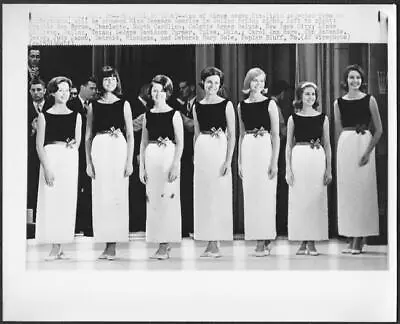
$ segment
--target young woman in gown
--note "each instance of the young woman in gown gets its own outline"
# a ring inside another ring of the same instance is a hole
[[[207,67],[201,71],[201,81],[200,86],[205,90],[205,97],[200,101],[196,103],[193,111],[195,132],[194,139],[194,240],[209,241],[202,257],[221,257],[218,244],[219,240],[233,240],[232,182],[231,165],[235,142],[235,115],[233,106],[230,101],[219,96],[218,92],[223,83],[224,77],[222,71],[215,67]]]
[[[257,240],[254,256],[262,257],[270,254],[270,241],[276,238],[276,206],[277,166],[280,142],[279,137],[279,118],[277,105],[274,101],[264,95],[266,75],[264,71],[258,68],[252,68],[246,73],[243,92],[249,96],[238,105],[238,111],[240,132],[239,147],[239,174],[243,180],[245,240]]]
[[[181,242],[181,217],[180,194],[180,161],[183,149],[183,123],[180,113],[169,106],[166,101],[173,92],[173,83],[169,77],[162,75],[157,75],[152,80],[150,88],[151,97],[154,102],[153,108],[144,115],[140,153],[140,179],[146,186],[147,209],[146,220],[146,241],[159,244],[158,249],[151,258],[161,260],[168,259],[170,250],[169,242]]]
[[[318,105],[318,88],[313,82],[302,82],[296,89],[296,98],[294,102],[295,112],[288,120],[286,154],[286,180],[289,186],[288,217],[288,239],[302,242],[296,254],[301,255],[307,254],[315,256],[319,254],[315,247],[315,241],[328,240],[328,223],[327,186],[332,181],[331,168],[331,150],[329,132],[329,122],[326,115],[315,110]]]
[[[46,111],[39,114],[36,142],[36,146],[41,165],[40,170],[37,207],[36,238],[39,242],[52,243],[52,248],[45,260],[53,260],[67,258],[62,250],[61,243],[73,242],[76,215],[77,201],[78,159],[78,149],[81,137],[81,116],[68,108],[66,104],[70,95],[69,90],[73,83],[68,78],[60,76],[52,79],[48,85],[48,92],[54,99],[54,105]]]
[[[101,97],[93,103],[87,114],[86,145],[87,173],[92,179],[92,199],[93,233],[95,240],[99,242],[105,242],[106,246],[99,259],[115,260],[116,254],[116,242],[127,242],[129,238],[129,216],[128,193],[129,178],[133,170],[133,136],[132,113],[128,102],[119,98],[121,94],[121,84],[118,72],[113,67],[103,66],[98,81],[98,87]]]
[[[350,238],[349,246],[341,252],[346,253],[357,254],[361,253],[363,245],[363,238],[373,235],[379,235],[379,217],[376,174],[375,157],[375,147],[382,134],[382,125],[376,100],[373,96],[363,92],[365,87],[365,74],[359,65],[352,65],[345,68],[343,84],[346,94],[334,101],[335,123],[335,128],[338,135],[337,154],[337,192],[338,214],[338,228],[339,234]]]

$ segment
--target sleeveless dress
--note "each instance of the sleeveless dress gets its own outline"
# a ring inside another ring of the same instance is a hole
[[[294,185],[289,187],[288,214],[288,236],[289,240],[328,240],[328,235],[327,186],[323,184],[326,167],[325,151],[322,145],[323,126],[325,118],[324,114],[313,116],[301,116],[297,114],[293,114],[295,145],[292,150],[292,170],[294,177]]]
[[[93,234],[96,241],[101,242],[124,242],[129,240],[129,207],[128,203],[129,191],[129,178],[124,176],[124,172],[127,155],[127,144],[124,135],[125,131],[124,112],[124,100],[119,100],[112,104],[105,104],[97,102],[93,102],[93,131],[94,137],[92,143],[92,150],[91,154],[94,167],[95,179],[92,179],[92,204],[93,226]]]
[[[375,149],[371,150],[369,161],[366,165],[360,167],[359,162],[367,147],[372,137],[371,133],[367,128],[371,121],[371,116],[369,108],[370,95],[357,100],[346,100],[342,98],[337,98],[338,106],[340,110],[342,125],[344,129],[339,137],[337,149],[337,192],[338,214],[338,231],[340,235],[351,237],[361,237],[373,235],[379,235],[379,218],[375,156]]]
[[[221,175],[221,170],[227,154],[227,137],[225,133],[227,125],[225,112],[228,99],[215,104],[202,104],[196,101],[196,113],[200,128],[200,133],[195,143],[194,150],[194,239],[207,241],[222,240],[233,240],[233,213],[232,190],[232,173],[230,172],[224,176]]]
[[[36,229],[36,238],[38,242],[49,243],[65,243],[74,241],[74,233],[76,216],[77,202],[78,166],[78,149],[68,144],[75,136],[77,113],[73,112],[68,114],[52,114],[44,111],[44,117],[46,122],[44,148],[50,168],[54,175],[54,183],[52,187],[48,186],[45,181],[44,170],[42,164],[40,167],[37,208]]]
[[[173,124],[173,118],[176,110],[171,111],[159,113],[146,112],[146,127],[148,131],[149,142],[145,150],[145,167],[148,177],[146,187],[147,210],[146,219],[146,241],[158,243],[175,242],[181,241],[181,215],[180,192],[180,177],[171,183],[167,180],[175,154],[175,136]]]
[[[268,169],[272,155],[272,146],[270,133],[271,123],[268,108],[271,99],[267,99],[261,102],[252,103],[240,102],[241,114],[246,133],[243,139],[241,149],[242,172],[243,178],[244,212],[244,228],[246,240],[252,240],[275,239],[276,235],[276,193],[277,179],[276,175],[273,179],[268,179]]]

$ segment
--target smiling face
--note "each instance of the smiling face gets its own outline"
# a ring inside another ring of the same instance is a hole
[[[166,99],[166,93],[164,90],[162,85],[158,83],[153,83],[152,85],[151,92],[151,96],[152,100],[156,103],[164,102]]]
[[[265,85],[265,76],[264,74],[260,74],[252,79],[250,82],[250,91],[254,93],[258,93],[262,91],[264,89]]]
[[[211,75],[206,78],[204,82],[204,89],[207,95],[217,95],[218,91],[220,87],[220,77],[217,75]]]
[[[56,103],[66,103],[68,100],[70,96],[70,88],[68,83],[66,82],[62,82],[58,84],[58,90],[54,93],[53,94]]]
[[[104,77],[103,80],[102,84],[105,91],[108,92],[113,92],[117,87],[117,78],[114,76],[110,76],[108,77]]]
[[[348,74],[347,79],[348,89],[351,90],[358,90],[360,87],[362,83],[362,78],[359,72],[355,70],[350,70]]]
[[[314,104],[316,100],[316,93],[314,87],[310,86],[303,88],[302,100],[303,104],[304,105],[311,106],[311,108]]]

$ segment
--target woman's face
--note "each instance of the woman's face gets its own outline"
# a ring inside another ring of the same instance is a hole
[[[108,77],[104,77],[103,80],[103,87],[106,92],[112,92],[116,89],[117,85],[117,78],[115,76],[112,76]]]
[[[250,91],[253,92],[257,93],[262,91],[265,87],[265,75],[261,74],[258,76],[257,76],[251,80],[250,85]]]
[[[217,75],[211,75],[206,78],[204,82],[204,89],[207,95],[215,95],[217,94],[220,87],[220,77]]]
[[[348,88],[354,90],[355,90],[359,89],[362,83],[362,79],[360,74],[359,72],[355,70],[351,70],[348,74],[347,79]]]
[[[303,89],[302,99],[303,105],[311,106],[315,103],[316,99],[316,93],[314,87],[310,86],[308,86]]]
[[[164,90],[162,85],[158,83],[153,83],[151,90],[151,97],[154,102],[162,102],[166,100],[166,93]]]
[[[58,84],[58,90],[53,94],[56,103],[66,103],[68,100],[70,96],[70,88],[68,83],[66,82],[62,82]]]

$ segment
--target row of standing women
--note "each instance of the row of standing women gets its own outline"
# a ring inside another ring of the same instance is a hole
[[[116,242],[128,241],[128,178],[132,174],[133,142],[132,118],[129,103],[120,99],[121,83],[117,72],[114,68],[107,66],[102,69],[99,81],[101,96],[88,110],[85,140],[87,173],[92,179],[93,232],[96,241],[107,243],[100,259],[114,260],[116,254]],[[374,148],[383,131],[375,98],[361,91],[365,77],[361,67],[354,65],[346,68],[344,75],[344,87],[347,93],[334,102],[336,130],[340,133],[337,148],[338,226],[339,234],[352,238],[343,253],[359,254],[362,249],[362,237],[379,234]],[[233,241],[232,181],[231,166],[235,143],[235,112],[231,102],[219,96],[218,92],[224,81],[224,75],[217,67],[207,67],[201,73],[200,86],[204,89],[205,97],[196,103],[193,112],[195,133],[194,138],[194,240],[209,242],[200,257],[220,258],[219,240]],[[289,185],[288,239],[302,242],[296,254],[318,255],[314,241],[328,240],[328,222],[327,185],[332,181],[331,152],[328,117],[318,110],[318,87],[313,82],[304,82],[297,85],[294,103],[295,113],[288,119],[286,153],[286,180]],[[36,235],[38,241],[54,244],[46,261],[66,258],[60,244],[73,241],[76,210],[76,189],[78,178],[78,147],[81,136],[81,116],[66,107],[71,81],[64,77],[56,77],[49,82],[48,90],[55,98],[55,105],[38,117],[37,150],[41,162]],[[238,105],[240,137],[239,142],[238,170],[243,182],[245,231],[245,239],[257,241],[253,255],[262,257],[270,254],[270,242],[276,238],[275,212],[278,155],[280,142],[278,109],[275,101],[266,96],[265,74],[260,68],[251,68],[245,78],[243,91],[248,97]],[[151,82],[150,93],[155,106],[144,115],[140,151],[140,179],[146,186],[147,215],[146,226],[146,241],[160,244],[152,258],[162,260],[169,258],[170,243],[181,241],[180,187],[179,183],[180,163],[183,147],[183,127],[181,115],[165,103],[173,90],[173,83],[167,76],[157,75]]]

